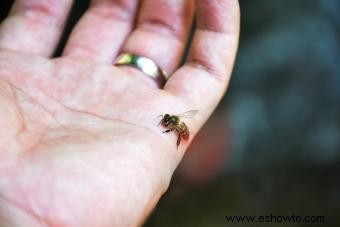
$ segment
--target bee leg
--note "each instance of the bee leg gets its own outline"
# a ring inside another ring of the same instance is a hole
[[[164,133],[168,133],[174,130],[172,129],[170,129],[163,132]]]
[[[181,135],[179,133],[177,141],[177,149],[181,141]]]
[[[162,124],[161,123],[163,122],[163,119],[161,119],[158,124],[158,126]]]

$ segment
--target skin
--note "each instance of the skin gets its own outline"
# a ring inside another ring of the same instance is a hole
[[[137,0],[95,0],[74,29],[61,57],[51,58],[62,31],[72,1],[66,0],[17,0],[10,14],[0,26],[0,226],[137,226],[142,224],[167,188],[173,173],[193,137],[211,114],[225,92],[232,71],[238,43],[239,29],[239,8],[236,0],[211,0],[183,1],[146,0],[139,6]],[[153,59],[164,69],[170,73],[171,77],[163,88],[139,71],[129,67],[115,67],[111,64],[120,50],[136,53]],[[182,141],[177,151],[175,133],[164,133],[157,116],[167,113],[181,113],[193,109],[200,110],[195,117],[186,121],[192,135],[188,141]],[[197,24],[187,63],[178,69],[195,11]]]

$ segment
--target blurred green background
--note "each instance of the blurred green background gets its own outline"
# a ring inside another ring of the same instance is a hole
[[[340,226],[340,12],[340,0],[288,0],[284,1],[252,0],[240,0],[242,19],[240,48],[229,90],[221,104],[195,140],[176,173],[168,190],[144,226],[148,227],[189,226],[201,227],[238,226]],[[228,223],[225,217],[229,215],[272,215],[324,215],[325,223]],[[77,0],[62,42],[56,56],[60,51],[68,34],[77,20],[88,6],[89,0]],[[13,1],[5,0],[1,2],[1,19],[5,16]]]

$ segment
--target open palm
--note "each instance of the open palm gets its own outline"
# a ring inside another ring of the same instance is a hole
[[[123,1],[95,1],[75,28],[61,57],[49,59],[63,27],[55,26],[51,31],[50,24],[40,22],[47,16],[57,24],[62,24],[72,1],[51,1],[50,6],[41,1],[18,0],[11,14],[2,25],[0,31],[0,126],[0,222],[1,226],[132,226],[140,224],[150,212],[166,189],[173,173],[190,141],[183,141],[177,151],[175,134],[163,134],[164,129],[158,126],[159,115],[166,113],[179,113],[198,108],[199,113],[193,118],[186,121],[193,136],[210,115],[225,91],[235,57],[238,37],[238,9],[235,1],[198,1],[196,6],[190,1],[168,4],[166,17],[154,13],[147,7],[157,7],[163,10],[164,1],[153,1],[152,6],[145,0],[139,13],[140,21],[133,29],[132,22],[124,27],[121,22],[129,23],[118,16],[120,11],[128,11],[134,19],[138,1],[134,0],[118,3]],[[110,63],[120,50],[137,53],[155,60],[172,75],[163,89],[140,72],[128,67],[114,67]],[[195,7],[197,11],[197,26],[188,63],[174,72],[183,52]],[[121,37],[107,28],[114,25],[127,35]],[[161,45],[161,51],[150,50],[146,44]],[[15,36],[23,25],[27,28],[20,37]],[[173,18],[179,18],[173,27],[168,27]],[[134,45],[145,40],[144,45]],[[45,34],[47,28],[50,32]]]

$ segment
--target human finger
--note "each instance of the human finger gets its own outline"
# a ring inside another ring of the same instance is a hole
[[[73,1],[71,0],[16,0],[13,6],[8,17],[3,22],[0,27],[0,49],[4,49],[42,56],[50,56],[54,53],[56,46],[63,31],[64,25],[65,22]]]
[[[182,59],[184,50],[190,31],[193,19],[194,9],[195,8],[193,0],[175,0],[171,1],[161,0],[146,0],[142,2],[137,20],[136,28],[131,33],[122,47],[121,52],[130,53],[148,58],[152,60],[162,69],[168,74],[172,74]],[[133,71],[137,75],[145,76],[141,72],[129,67],[121,67],[129,72]]]
[[[208,117],[220,100],[224,93],[228,84],[232,71],[238,45],[240,20],[240,16],[238,0],[197,0],[197,23],[194,36],[189,55],[188,62],[176,72],[167,83],[164,89],[169,92],[181,98],[194,108],[200,109],[200,113],[205,112]]]
[[[139,0],[93,0],[91,5],[74,29],[64,49],[63,55],[68,56],[91,59],[92,60],[105,63],[111,63],[121,47],[122,44],[132,29],[134,24],[135,16],[138,6]]]

